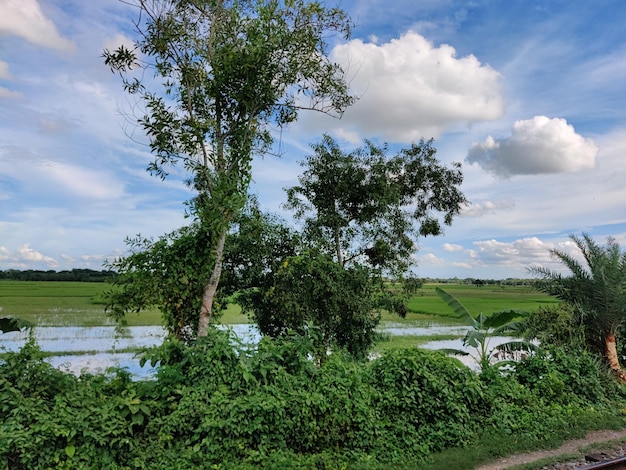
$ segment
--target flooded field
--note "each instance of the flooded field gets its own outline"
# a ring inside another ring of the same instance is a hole
[[[133,376],[140,377],[149,376],[152,372],[148,364],[141,369],[135,350],[160,344],[166,336],[165,330],[158,326],[136,326],[124,328],[118,328],[111,326],[96,326],[92,327],[35,327],[33,333],[43,352],[54,353],[46,360],[55,367],[78,374],[82,371],[95,373],[104,371],[110,367],[125,367]],[[454,335],[463,336],[467,330],[466,327],[429,325],[415,326],[390,322],[385,322],[380,330],[383,333],[396,336],[418,336],[423,337],[445,335]],[[28,332],[11,332],[0,335],[0,351],[17,351],[27,341]],[[261,336],[254,325],[246,324],[237,324],[220,327],[232,329],[236,336],[244,343],[255,344]],[[461,339],[429,342],[422,346],[429,349],[437,349],[441,347],[450,347],[461,348]]]

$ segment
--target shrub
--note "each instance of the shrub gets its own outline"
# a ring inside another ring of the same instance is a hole
[[[484,388],[475,374],[457,360],[446,356],[442,353],[412,349],[398,349],[387,351],[372,364],[372,385],[378,393],[375,404],[379,419],[388,435],[385,441],[387,446],[385,458],[393,457],[393,453],[423,459],[430,452],[439,450],[452,445],[462,445],[471,441],[477,426],[476,416],[482,413]]]

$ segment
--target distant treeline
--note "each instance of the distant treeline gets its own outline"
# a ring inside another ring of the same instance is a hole
[[[70,270],[59,271],[49,270],[10,270],[0,271],[0,280],[47,281],[71,281],[94,282],[104,282],[111,279],[116,273],[113,271],[105,270],[99,271],[88,269],[74,269]],[[533,279],[527,279],[509,278],[500,280],[467,278],[462,279],[456,278],[447,279],[426,277],[420,279],[422,284],[472,284],[480,287],[489,285],[494,286],[518,286],[533,285]]]
[[[49,270],[45,271],[41,270],[10,270],[0,271],[0,280],[40,281],[52,281],[97,282],[105,282],[115,275],[115,272],[107,270],[98,271],[89,269],[74,269],[59,271]]]

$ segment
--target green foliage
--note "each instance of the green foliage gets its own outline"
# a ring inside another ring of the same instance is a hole
[[[535,345],[527,341],[512,341],[501,344],[490,349],[490,338],[504,334],[518,333],[525,324],[523,318],[527,316],[527,312],[514,310],[500,311],[487,315],[482,312],[474,318],[465,307],[453,296],[442,289],[436,288],[437,295],[451,307],[459,318],[463,319],[471,328],[463,339],[463,346],[473,348],[475,355],[462,350],[446,349],[445,352],[458,355],[469,355],[473,357],[483,371],[489,368],[493,359],[498,351],[533,351],[537,349]],[[503,365],[504,361],[500,361],[497,365]]]
[[[113,287],[105,293],[106,309],[109,315],[118,321],[123,322],[129,312],[136,312],[151,307],[157,307],[161,310],[164,324],[170,334],[182,338],[194,336],[197,331],[200,308],[204,286],[210,275],[212,254],[211,249],[212,244],[207,233],[196,224],[176,230],[155,240],[137,238],[126,240],[133,253],[128,256],[117,259],[107,266],[118,273],[112,280]]]
[[[576,323],[576,319],[580,318],[580,314],[575,312],[576,307],[563,303],[558,305],[541,307],[531,313],[526,320],[524,327],[524,336],[529,340],[537,339],[542,345],[552,345],[562,347],[584,347],[585,343],[585,331],[582,324]]]
[[[443,223],[449,225],[467,200],[458,188],[463,181],[459,163],[448,169],[437,161],[432,141],[415,144],[388,158],[386,145],[378,148],[371,141],[365,141],[365,146],[345,154],[331,136],[324,135],[322,141],[312,146],[314,154],[301,163],[307,169],[299,178],[299,185],[287,189],[287,208],[295,210],[295,216],[305,221],[304,235],[309,242],[317,244],[324,252],[332,255],[341,266],[367,261],[370,266],[395,275],[405,272],[415,249],[415,236],[440,235],[443,229],[437,215],[442,214]]]
[[[611,380],[605,365],[600,362],[597,355],[581,349],[571,349],[567,350],[557,347],[546,348],[522,361],[516,367],[516,378],[520,384],[529,388],[534,391],[544,400],[551,402],[560,402],[564,404],[575,402],[590,403],[602,403],[608,396],[619,394],[619,388],[615,382]]]
[[[321,255],[305,254],[300,256],[286,258],[280,267],[268,277],[266,285],[261,289],[247,291],[239,296],[244,307],[250,309],[254,319],[262,333],[274,337],[285,335],[292,331],[309,336],[314,344],[318,361],[323,362],[331,349],[344,349],[357,358],[363,358],[372,344],[375,337],[375,330],[380,318],[373,310],[372,286],[369,271],[359,266],[349,269],[345,269],[328,257]]]
[[[626,322],[626,254],[615,240],[610,237],[604,245],[597,244],[588,234],[583,233],[582,237],[570,236],[582,254],[585,264],[583,264],[571,255],[560,250],[551,250],[551,255],[563,264],[570,272],[569,277],[542,267],[531,267],[530,272],[539,276],[536,286],[541,291],[549,294],[570,305],[574,324],[584,327],[586,345],[591,349],[608,356],[610,347],[608,339],[615,335]],[[612,367],[619,368],[619,364],[612,364]]]
[[[478,422],[476,418],[483,413],[483,388],[477,376],[455,359],[447,357],[441,353],[409,348],[385,351],[371,366],[374,387],[380,393],[375,405],[387,435],[389,444],[384,454],[384,458],[391,458],[395,453],[406,454],[421,461],[430,453],[452,445],[461,445],[471,442]]]
[[[220,288],[223,295],[231,295],[241,291],[260,288],[267,284],[269,278],[277,271],[286,258],[294,256],[302,251],[301,237],[287,226],[285,222],[277,216],[262,212],[255,197],[250,197],[245,209],[237,218],[228,236],[225,250],[222,277]]]
[[[304,108],[340,115],[352,101],[341,67],[327,58],[327,38],[330,33],[349,34],[349,21],[342,10],[327,8],[321,3],[302,0],[249,2],[239,0],[210,2],[199,0],[179,2],[138,0],[137,5],[140,18],[135,24],[138,38],[132,51],[123,45],[114,51],[104,50],[104,63],[121,76],[124,89],[143,104],[146,114],[138,119],[138,123],[148,137],[154,158],[148,167],[150,172],[162,178],[167,176],[169,167],[181,165],[190,176],[187,182],[198,194],[189,203],[191,212],[205,233],[211,257],[203,259],[210,268],[210,276],[197,278],[188,273],[186,279],[203,291],[196,331],[203,336],[212,318],[212,309],[221,271],[225,238],[230,225],[244,206],[251,177],[251,163],[254,153],[268,151],[273,141],[271,130],[274,126],[284,126],[297,119],[298,111]],[[162,86],[156,92],[147,87],[160,81]],[[142,73],[142,66],[154,72],[154,78]]]
[[[351,468],[415,468],[439,451],[465,445],[469,455],[476,442],[489,443],[492,455],[519,447],[542,446],[610,419],[616,407],[609,399],[622,395],[589,354],[554,350],[522,361],[516,371],[505,377],[492,368],[477,376],[459,362],[442,354],[414,349],[390,350],[370,362],[358,362],[343,354],[333,354],[319,367],[310,358],[315,349],[310,338],[298,335],[277,339],[265,338],[255,347],[239,346],[229,332],[211,329],[206,337],[187,343],[172,339],[149,351],[145,357],[156,369],[156,378],[135,383],[125,370],[113,370],[103,375],[76,376],[56,370],[42,360],[41,351],[31,339],[20,352],[6,354],[0,365],[0,461],[15,469],[84,468],[129,469],[158,468],[218,468],[241,469],[274,468],[328,469]]]

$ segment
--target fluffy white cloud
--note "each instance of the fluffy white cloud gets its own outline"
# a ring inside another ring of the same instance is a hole
[[[484,169],[504,178],[517,175],[560,173],[571,173],[594,167],[599,148],[591,139],[587,139],[576,133],[573,126],[567,123],[566,119],[556,118],[551,119],[544,116],[536,116],[532,119],[516,121],[513,126],[511,137],[499,139],[488,136],[482,143],[474,144],[468,153],[466,159],[467,163],[477,163]]]
[[[451,45],[444,44],[437,47],[416,32],[410,31],[398,38],[384,44],[366,43],[359,39],[334,47],[330,58],[341,64],[347,71],[351,89],[360,96],[356,104],[347,109],[341,121],[332,123],[333,132],[345,136],[367,136],[376,135],[395,142],[409,142],[425,138],[437,138],[443,132],[459,125],[500,118],[504,109],[504,102],[500,92],[500,73],[487,65],[483,65],[473,54],[457,59],[455,50]]]
[[[18,92],[12,91],[6,88],[0,86],[0,98],[18,98],[22,97],[22,94]]]
[[[51,160],[17,147],[0,147],[0,162],[4,163],[0,175],[20,183],[24,187],[32,194],[39,194],[44,197],[51,198],[61,195],[68,195],[82,198],[106,200],[121,198],[124,194],[124,187],[120,180],[108,171],[101,171],[72,164]]]
[[[463,246],[457,244],[453,244],[445,243],[442,246],[443,250],[449,252],[458,252],[463,250]]]
[[[513,276],[521,276],[528,275],[528,269],[533,266],[542,266],[560,272],[565,272],[564,266],[552,257],[550,250],[556,249],[566,253],[576,259],[581,259],[581,255],[575,244],[569,239],[558,239],[551,241],[542,240],[537,237],[527,237],[508,242],[504,242],[493,239],[472,242],[476,249],[464,250],[468,257],[464,260],[459,260],[452,264],[457,267],[486,268],[494,269],[503,268]]]
[[[424,264],[434,266],[441,266],[445,265],[445,261],[442,259],[431,253],[428,253],[418,257],[418,260],[419,264]]]
[[[70,51],[75,48],[74,44],[59,33],[53,22],[44,15],[37,0],[0,0],[0,34],[19,36],[34,44],[63,51]]]
[[[45,255],[31,248],[29,243],[27,243],[18,247],[14,252],[5,247],[0,245],[0,259],[2,262],[3,266],[13,269],[23,269],[30,267],[34,264],[39,266],[54,269],[59,265],[54,258]]]
[[[494,214],[498,211],[503,210],[511,210],[515,208],[515,201],[508,199],[510,200],[498,201],[495,202],[490,200],[480,201],[473,201],[462,210],[462,215],[466,217],[480,217],[486,214]]]

